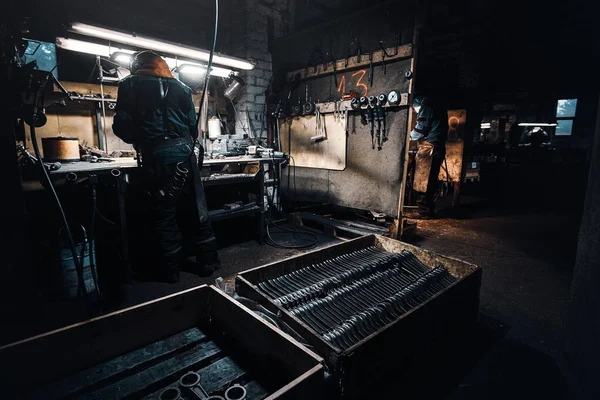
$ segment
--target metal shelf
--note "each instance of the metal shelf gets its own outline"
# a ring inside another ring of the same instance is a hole
[[[227,210],[222,209],[210,210],[209,213],[209,219],[212,221],[217,221],[231,218],[235,218],[247,215],[250,215],[262,212],[262,209],[258,205],[254,205],[250,207],[241,206],[243,207],[241,209]]]

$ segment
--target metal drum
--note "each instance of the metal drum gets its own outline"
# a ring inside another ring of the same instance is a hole
[[[78,277],[73,256],[68,243],[63,234],[64,228],[61,228],[58,235],[58,242],[54,242],[46,245],[46,259],[50,261],[46,269],[46,284],[45,291],[48,297],[55,299],[72,300],[82,296],[79,286]],[[76,239],[77,242],[75,246],[79,259],[82,260],[83,278],[88,297],[93,298],[97,296],[96,277],[96,271],[91,268],[92,263],[95,264],[95,249],[90,247],[85,229],[82,225],[80,228],[82,235]]]

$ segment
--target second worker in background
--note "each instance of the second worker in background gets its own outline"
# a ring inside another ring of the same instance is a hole
[[[425,165],[430,163],[429,173],[427,180],[426,188],[419,190],[423,194],[418,202],[419,210],[418,209],[419,217],[423,219],[435,218],[435,197],[436,193],[439,189],[439,182],[438,177],[442,163],[445,159],[446,151],[446,143],[448,135],[448,114],[446,108],[442,106],[441,102],[437,101],[433,98],[421,95],[416,95],[413,102],[413,107],[417,113],[417,122],[415,127],[410,134],[410,139],[417,142],[418,149],[416,159],[416,163],[421,163],[421,166],[417,165],[417,169],[426,170]]]
[[[203,150],[200,146],[199,163],[193,151],[197,130],[195,109],[190,88],[174,78],[165,60],[151,51],[142,51],[134,55],[131,65],[131,75],[119,83],[118,96],[113,128],[115,134],[127,143],[132,144],[142,155],[142,185],[145,196],[147,233],[150,241],[144,252],[157,252],[158,260],[148,257],[152,262],[146,262],[143,266],[134,268],[134,274],[144,279],[171,282],[179,282],[179,270],[183,268],[197,274],[204,275],[212,273],[219,265],[216,240],[209,222],[206,201],[199,171],[203,161]]]

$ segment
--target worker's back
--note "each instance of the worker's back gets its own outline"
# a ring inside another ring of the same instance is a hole
[[[115,134],[128,143],[132,143],[144,152],[144,157],[160,157],[160,152],[167,151],[170,163],[184,160],[191,149],[192,138],[196,132],[196,116],[192,98],[191,89],[173,77],[162,59],[158,58],[156,62],[149,63],[121,82],[119,88],[117,104],[113,127]],[[182,146],[186,148],[176,149]]]

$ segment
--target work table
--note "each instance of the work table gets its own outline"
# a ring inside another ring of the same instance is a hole
[[[51,175],[60,175],[72,173],[84,173],[106,171],[110,171],[114,169],[130,169],[138,167],[137,162],[134,158],[117,158],[109,162],[98,162],[94,163],[87,161],[80,161],[62,164],[62,166],[59,170],[51,171]],[[259,158],[248,156],[240,156],[236,157],[228,157],[221,159],[204,159],[203,166],[220,165],[224,165],[232,163],[243,163],[258,162],[263,163],[276,161],[276,163],[283,159],[274,159],[266,157]]]

